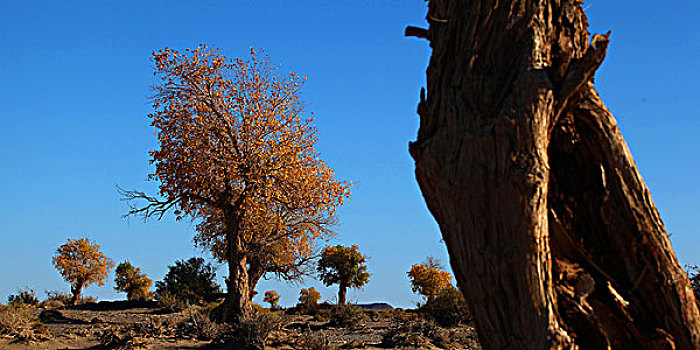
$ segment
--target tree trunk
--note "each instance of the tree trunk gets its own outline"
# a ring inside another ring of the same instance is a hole
[[[248,275],[250,295],[251,303],[254,296],[258,294],[255,290],[258,282],[263,277],[265,273],[265,269],[263,265],[257,262],[253,261],[252,262],[250,257],[247,258],[249,266]]]
[[[84,284],[84,282],[80,281],[72,285],[71,286],[71,292],[73,296],[72,297],[69,301],[70,305],[77,305],[80,300],[81,296],[82,289]]]
[[[605,56],[609,37],[596,35],[589,44],[588,24],[579,0],[500,1],[496,0],[431,0],[428,12],[429,29],[407,28],[407,34],[429,39],[433,52],[427,74],[427,99],[423,90],[418,109],[420,124],[417,141],[410,144],[410,151],[416,163],[416,176],[427,204],[440,226],[458,284],[470,305],[483,349],[700,349],[700,316],[690,285],[675,256],[658,213],[613,118],[592,87],[593,75]]]
[[[212,318],[218,322],[238,322],[242,317],[251,315],[253,310],[252,306],[251,291],[249,280],[247,261],[243,239],[238,231],[237,220],[229,218],[234,215],[229,214],[228,217],[225,217],[227,230],[231,230],[227,233],[229,278],[227,288],[227,295],[222,304],[212,311]]]
[[[339,285],[338,300],[338,304],[341,305],[345,305],[346,303],[346,299],[347,287],[345,284],[341,283]]]

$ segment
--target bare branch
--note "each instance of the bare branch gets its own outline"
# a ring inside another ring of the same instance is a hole
[[[133,190],[125,190],[118,186],[117,185],[118,192],[122,196],[121,200],[127,202],[130,209],[123,217],[135,215],[141,216],[146,220],[152,217],[157,217],[158,220],[162,219],[163,215],[182,200],[181,196],[166,200],[162,200],[148,195],[144,192]],[[144,201],[148,203],[144,206],[138,206],[134,205],[133,201]]]

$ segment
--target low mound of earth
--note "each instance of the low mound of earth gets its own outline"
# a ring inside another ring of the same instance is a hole
[[[56,309],[28,308],[30,316],[45,325],[46,340],[29,343],[21,343],[12,338],[0,337],[0,350],[36,349],[57,350],[84,349],[230,349],[230,346],[218,345],[191,330],[195,315],[201,315],[203,307],[193,307],[179,312],[167,313],[153,303],[103,302],[102,303]],[[449,342],[430,340],[431,330],[426,331],[426,321],[421,320],[414,310],[382,309],[391,306],[385,303],[365,304],[363,308],[364,320],[354,328],[334,328],[325,315],[284,315],[291,310],[276,311],[282,318],[281,329],[271,333],[267,343],[267,350],[282,350],[301,349],[305,340],[324,338],[330,343],[331,349],[405,349],[410,348],[433,349],[479,349],[472,326],[463,326],[439,330]],[[395,344],[387,344],[387,338],[400,341]],[[416,323],[409,327],[401,322]]]

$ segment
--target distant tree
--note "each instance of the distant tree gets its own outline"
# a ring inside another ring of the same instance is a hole
[[[150,116],[159,140],[159,149],[151,152],[151,162],[156,166],[151,178],[160,182],[160,199],[137,191],[123,191],[126,199],[141,199],[147,201],[144,207],[132,207],[130,213],[159,218],[172,207],[177,218],[188,217],[199,220],[195,241],[200,245],[210,248],[217,258],[228,263],[230,280],[227,297],[221,308],[220,320],[234,320],[251,313],[254,284],[265,272],[285,271],[296,258],[304,259],[311,255],[314,240],[330,235],[336,209],[349,195],[349,183],[336,180],[333,170],[321,160],[315,146],[317,138],[311,117],[305,115],[299,92],[305,79],[291,72],[288,76],[279,75],[267,56],[251,51],[251,58],[229,60],[217,50],[201,46],[184,54],[168,48],[153,53],[157,80],[153,104],[155,111]],[[251,276],[250,268],[254,266],[261,269]],[[278,255],[273,253],[290,251],[296,254]]]
[[[300,291],[300,295],[298,301],[297,307],[303,311],[311,311],[315,310],[318,306],[318,302],[321,298],[321,294],[313,287],[307,288],[302,288]]]
[[[438,260],[429,256],[423,264],[417,264],[413,265],[407,274],[411,282],[413,292],[421,295],[425,297],[428,302],[439,294],[445,289],[451,287],[451,280],[452,278],[449,272],[443,271],[444,267]]]
[[[335,284],[339,284],[338,301],[340,305],[345,305],[347,288],[358,288],[363,286],[369,281],[370,275],[367,271],[366,258],[358,252],[358,246],[345,247],[340,245],[326,247],[322,253],[317,269],[320,277],[324,284],[328,286]]]
[[[85,238],[75,240],[70,239],[64,244],[59,247],[52,261],[54,266],[56,267],[65,280],[71,284],[72,299],[68,302],[74,306],[80,299],[83,288],[95,283],[100,286],[104,285],[104,281],[107,277],[109,271],[114,265],[113,261],[105,256],[100,250],[100,245]]]
[[[165,293],[183,302],[196,303],[203,300],[211,300],[216,294],[220,293],[220,287],[215,281],[216,274],[214,268],[202,258],[193,257],[186,261],[181,260],[176,261],[174,265],[168,267],[169,269],[163,281],[156,281],[156,295],[161,295]]]
[[[276,309],[278,308],[278,304],[280,297],[276,291],[272,290],[268,291],[266,291],[264,295],[264,302],[266,302],[270,304],[270,308],[272,309]]]
[[[130,262],[126,261],[119,264],[116,269],[116,274],[115,281],[116,285],[115,290],[119,292],[126,292],[128,300],[149,300],[153,298],[153,293],[149,291],[150,288],[153,282],[145,273],[140,273],[140,268],[135,268]]]

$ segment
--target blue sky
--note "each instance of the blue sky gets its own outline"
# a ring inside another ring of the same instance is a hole
[[[150,52],[168,46],[180,49],[203,43],[220,47],[231,58],[245,55],[249,47],[264,48],[274,61],[309,78],[302,97],[316,117],[323,157],[336,171],[339,178],[357,182],[352,198],[342,210],[336,243],[357,245],[369,256],[370,282],[363,290],[349,292],[349,301],[386,301],[398,306],[411,306],[420,299],[411,292],[405,271],[428,255],[448,260],[438,229],[424,204],[413,176],[413,163],[407,151],[407,143],[415,138],[418,122],[415,110],[430,54],[427,42],[402,36],[405,25],[423,26],[426,6],[422,0],[354,1],[122,1],[0,2],[0,163],[0,266],[0,302],[24,285],[43,295],[44,290],[69,290],[50,262],[55,249],[68,238],[89,237],[101,244],[105,253],[117,262],[128,259],[155,280],[161,279],[174,260],[209,255],[192,247],[193,225],[168,218],[158,222],[121,218],[126,209],[114,186],[155,191],[156,184],[145,181],[151,171],[147,151],[158,146],[146,116],[151,110],[148,97],[153,79]],[[591,32],[612,31],[609,53],[595,80],[599,91],[616,118],[658,206],[682,263],[700,263],[697,215],[700,211],[699,157],[700,93],[698,89],[700,48],[700,5],[693,1],[679,1],[665,9],[651,1],[587,2]],[[257,291],[277,289],[285,306],[295,303],[300,287],[315,286],[328,301],[335,297],[336,287],[326,288],[312,278],[298,286],[263,280]],[[111,276],[105,287],[89,287],[84,293],[104,299],[122,299],[124,294],[115,294]]]

